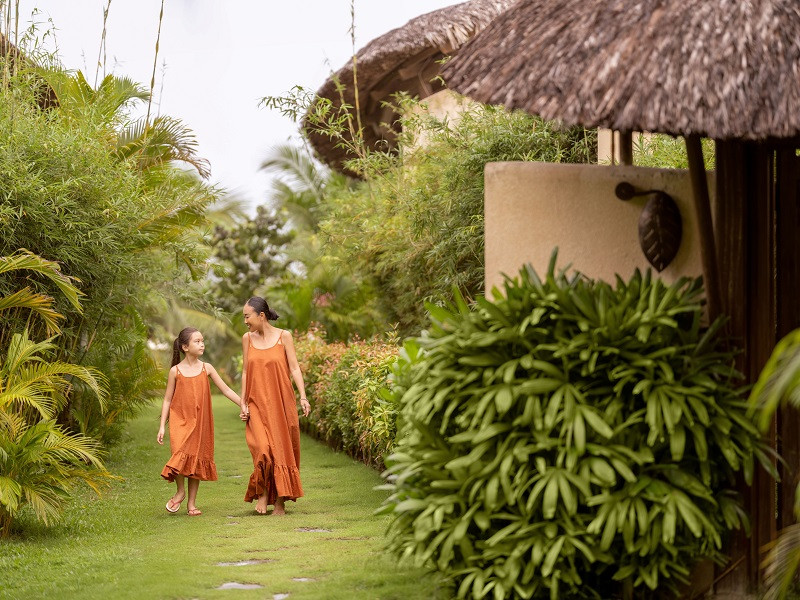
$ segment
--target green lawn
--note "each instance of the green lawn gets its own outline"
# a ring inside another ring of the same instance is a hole
[[[24,535],[0,542],[0,598],[198,598],[271,599],[278,594],[288,594],[290,599],[420,599],[449,597],[449,588],[419,570],[402,566],[381,551],[386,518],[371,515],[385,494],[372,488],[381,482],[376,472],[304,436],[301,474],[306,497],[287,505],[287,517],[259,516],[242,501],[252,464],[236,408],[226,399],[215,396],[216,454],[219,481],[200,484],[198,505],[205,513],[198,517],[187,517],[185,500],[178,514],[168,514],[163,507],[175,488],[158,476],[169,455],[168,444],[161,448],[155,441],[160,407],[154,406],[128,425],[123,441],[113,449],[107,465],[123,478],[99,499],[85,492],[70,506],[61,525],[48,529],[26,521]],[[227,581],[264,586],[253,590],[217,590]],[[248,566],[218,566],[217,562],[266,561]],[[302,528],[321,529],[329,531],[297,531]]]

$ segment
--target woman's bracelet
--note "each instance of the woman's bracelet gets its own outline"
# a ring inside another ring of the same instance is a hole
[[[301,401],[306,400],[307,402],[307,398],[305,397],[301,397],[300,400]]]

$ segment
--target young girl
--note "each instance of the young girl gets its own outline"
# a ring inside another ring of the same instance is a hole
[[[212,365],[198,360],[204,351],[203,335],[195,328],[188,327],[183,329],[173,343],[173,355],[163,404],[157,442],[163,445],[166,421],[169,416],[170,444],[172,455],[160,475],[168,481],[176,481],[177,492],[166,504],[166,510],[172,513],[177,512],[186,494],[184,487],[184,477],[189,477],[187,515],[196,516],[202,514],[195,504],[199,482],[218,480],[214,460],[214,433],[209,376],[225,396],[240,406],[240,418],[247,420],[247,408],[236,393],[225,384]],[[181,352],[186,355],[181,362]]]

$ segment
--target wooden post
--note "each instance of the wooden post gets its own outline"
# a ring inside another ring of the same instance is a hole
[[[700,137],[696,135],[689,135],[685,139],[696,217],[699,229],[703,275],[706,293],[709,322],[713,322],[720,314],[721,306],[719,276],[714,228],[710,204],[706,172],[704,162]]]
[[[777,185],[776,198],[776,338],[780,339],[800,325],[800,160],[794,145],[778,149],[776,160]],[[778,451],[785,462],[779,465],[781,480],[778,499],[778,528],[782,529],[796,522],[793,512],[796,488],[800,480],[800,414],[797,409],[786,407],[779,411],[777,421],[777,435]]]
[[[619,147],[620,163],[622,165],[633,165],[633,155],[632,132],[628,131],[619,131],[619,141],[620,149]]]
[[[737,365],[751,383],[757,377],[779,338],[800,325],[800,303],[796,300],[800,294],[800,161],[794,148],[800,144],[796,139],[794,143],[726,141],[716,143],[717,177],[716,227],[722,310],[729,318],[729,332],[743,352],[737,359]],[[776,537],[778,528],[793,522],[792,509],[800,456],[800,419],[795,411],[781,410],[765,437],[789,462],[781,468],[783,481],[779,486],[761,469],[756,469],[752,487],[741,486],[752,527],[750,540],[737,535],[726,550],[734,563],[743,558],[742,567],[735,569],[720,582],[718,591],[741,593],[758,583],[761,547]]]

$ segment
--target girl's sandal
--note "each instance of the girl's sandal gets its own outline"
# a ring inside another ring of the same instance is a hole
[[[183,501],[183,498],[178,502],[174,502],[171,497],[167,502],[165,507],[168,512],[172,513],[176,513],[178,512]]]
[[[202,515],[202,511],[196,508],[192,509],[187,509],[187,514],[190,516],[197,516]]]

